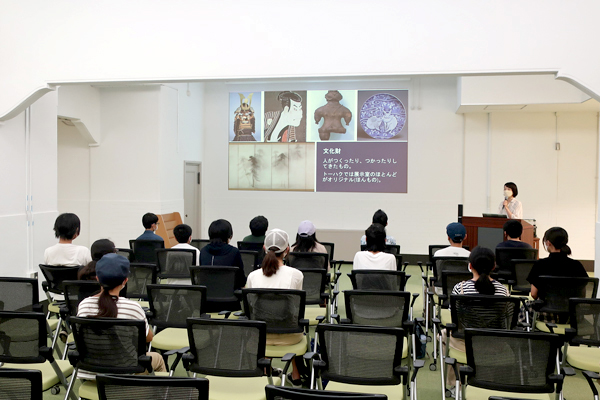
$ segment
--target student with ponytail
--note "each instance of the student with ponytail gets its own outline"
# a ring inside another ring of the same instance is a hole
[[[457,283],[451,293],[456,295],[463,294],[499,295],[508,296],[508,290],[502,284],[497,281],[492,279],[490,275],[495,266],[495,259],[494,252],[487,248],[478,246],[474,248],[469,257],[469,270],[473,275],[473,279]]]
[[[130,269],[129,261],[126,258],[115,253],[110,253],[103,256],[95,265],[96,278],[101,286],[101,290],[99,294],[82,300],[78,307],[77,317],[85,317],[120,318],[127,319],[144,320],[146,325],[146,341],[149,342],[153,339],[153,333],[148,324],[145,314],[140,305],[136,302],[123,297],[119,297],[119,293],[127,282]],[[154,352],[149,352],[148,355],[152,357],[152,367],[155,372],[163,372],[167,370],[161,355]],[[95,375],[87,371],[80,371],[78,377],[85,379],[95,379]]]

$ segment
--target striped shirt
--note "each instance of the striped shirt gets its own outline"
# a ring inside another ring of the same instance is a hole
[[[468,280],[459,283],[455,285],[453,289],[451,294],[455,295],[459,295],[463,294],[468,295],[475,295],[480,294],[475,287],[475,280]],[[510,296],[506,287],[496,280],[491,280],[492,284],[494,285],[495,291],[494,295]]]

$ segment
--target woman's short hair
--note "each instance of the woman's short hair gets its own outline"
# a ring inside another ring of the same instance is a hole
[[[385,227],[382,225],[377,223],[373,223],[365,232],[367,246],[365,250],[377,252],[381,251],[385,251],[386,247],[386,236]]]
[[[68,240],[72,240],[76,234],[78,234],[80,230],[80,220],[76,214],[70,213],[63,213],[58,216],[55,221],[54,227],[55,237],[64,239]]]
[[[504,186],[505,186],[510,189],[511,189],[512,193],[513,193],[513,197],[517,197],[518,193],[518,189],[515,183],[511,182],[506,182]]]
[[[208,232],[209,238],[213,243],[218,242],[226,243],[233,235],[232,225],[227,220],[219,219],[214,221],[210,224]]]

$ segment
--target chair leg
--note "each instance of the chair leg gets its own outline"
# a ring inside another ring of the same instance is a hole
[[[75,381],[77,376],[78,368],[75,368],[71,376],[71,379],[67,387],[65,396],[64,400],[68,400],[70,396],[73,400],[77,400],[77,396],[72,392]]]
[[[442,400],[445,400],[445,393],[446,389],[445,380],[446,379],[445,374],[445,367],[446,369],[445,358],[442,349],[443,349],[442,344],[442,337],[440,333],[438,340],[439,340],[438,344],[438,348],[440,363],[441,384],[442,388]],[[436,326],[435,324],[434,327]]]
[[[62,353],[57,345],[57,338],[58,340],[60,330],[62,326],[62,317],[59,317],[59,320],[55,331],[52,339],[51,348],[54,352],[55,349],[59,357],[58,358],[62,360],[64,356],[64,354]]]

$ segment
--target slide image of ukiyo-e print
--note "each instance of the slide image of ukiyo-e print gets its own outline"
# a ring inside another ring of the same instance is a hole
[[[229,141],[238,142],[249,142],[262,141],[261,92],[230,92],[229,116],[230,120],[229,127]]]
[[[268,91],[263,93],[264,118],[263,119],[264,142],[306,142],[306,99],[307,91]]]
[[[229,143],[229,189],[258,190],[277,190],[314,191],[315,167],[315,143],[281,143],[277,144],[263,143],[251,144]]]
[[[408,141],[408,118],[407,114],[408,106],[408,90],[372,90],[368,91],[358,91],[358,122],[357,137],[359,141],[364,140],[387,140]]]
[[[324,90],[322,91],[308,91],[307,98],[307,142],[330,141],[356,141],[356,128],[357,90]]]

